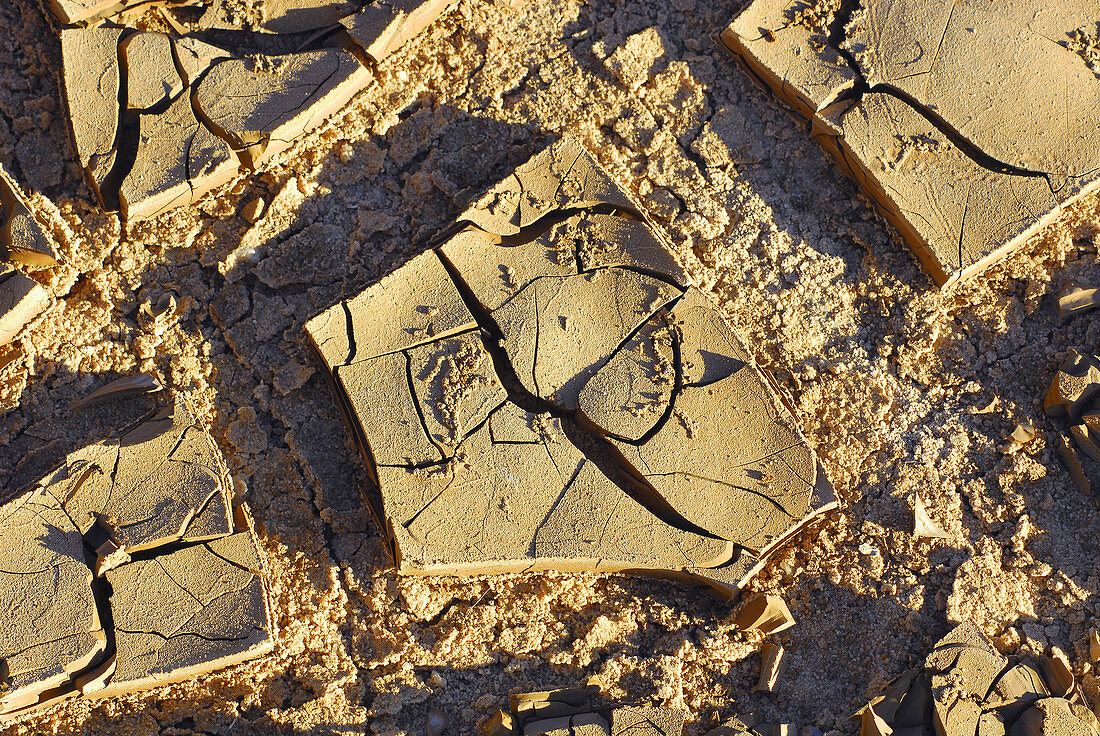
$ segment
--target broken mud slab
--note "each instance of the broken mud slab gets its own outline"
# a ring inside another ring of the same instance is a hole
[[[794,421],[714,305],[688,282],[660,238],[624,194],[573,140],[565,138],[544,150],[478,201],[436,249],[422,254],[360,294],[311,319],[305,327],[333,382],[368,464],[373,488],[367,495],[372,512],[389,535],[398,571],[423,574],[481,574],[516,570],[635,571],[704,582],[731,598],[769,555],[814,517],[837,506],[830,486]]]
[[[904,674],[860,711],[862,736],[887,736],[892,733],[928,733],[931,729],[939,736],[1066,736],[1070,734],[1093,735],[1100,733],[1100,725],[1064,662],[1044,657],[1036,661],[1019,661],[1002,656],[993,645],[973,624],[964,623],[940,640],[930,652],[921,666]]]
[[[939,286],[972,276],[1008,254],[1077,199],[1100,185],[1100,111],[1082,102],[1100,95],[1100,79],[1067,42],[1078,30],[1095,22],[1093,5],[1083,2],[1060,3],[1057,8],[1035,2],[1020,2],[994,10],[943,2],[926,3],[873,0],[825,5],[794,0],[756,0],[723,32],[723,41],[753,75],[812,124],[812,133],[874,200]]]
[[[94,193],[106,211],[119,211],[124,220],[142,220],[190,203],[244,171],[255,170],[346,105],[354,95],[374,81],[373,68],[445,12],[454,0],[381,0],[372,3],[289,0],[259,4],[243,14],[236,3],[210,2],[167,3],[54,0],[50,8],[61,24],[63,85],[76,153]],[[139,30],[148,26],[164,26],[167,19],[168,32]],[[106,18],[101,26],[88,23]],[[144,14],[157,14],[151,22]]]
[[[487,736],[509,736],[516,734],[543,736],[666,736],[678,736],[682,733],[686,714],[682,711],[669,708],[645,706],[611,705],[602,704],[602,686],[598,679],[590,678],[583,687],[512,695],[510,711],[500,711],[482,725],[480,731]]]
[[[0,575],[0,606],[12,635],[0,641],[0,720],[12,719],[72,697],[104,697],[174,682],[264,654],[273,648],[275,633],[268,611],[264,572],[246,509],[233,498],[231,481],[212,438],[193,419],[184,399],[178,397],[174,404],[113,439],[78,450],[67,457],[64,465],[0,507],[0,543],[9,553]]]

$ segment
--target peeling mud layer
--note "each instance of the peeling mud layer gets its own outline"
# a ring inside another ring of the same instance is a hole
[[[779,547],[813,519],[837,507],[835,495],[786,407],[711,302],[693,287],[641,213],[574,140],[566,137],[543,150],[490,190],[460,216],[453,235],[358,295],[330,308],[305,326],[332,379],[365,456],[372,485],[365,500],[390,538],[398,572],[469,574],[543,569],[566,571],[641,571],[705,582],[731,600]]]
[[[1100,96],[1100,80],[1093,67],[1095,22],[1100,8],[1093,0],[1075,0],[1054,6],[1022,0],[987,7],[980,3],[937,0],[933,2],[756,0],[724,31],[723,40],[746,67],[812,123],[812,132],[876,201],[886,218],[896,227],[938,285],[973,276],[1009,253],[1058,216],[1063,208],[1100,185],[1100,112],[1089,101]]]
[[[1100,201],[1087,194],[1003,260],[946,293],[934,287],[870,202],[772,94],[739,68],[712,36],[746,8],[737,1],[644,0],[628,3],[531,0],[518,7],[462,0],[378,66],[373,81],[336,113],[248,176],[237,175],[191,205],[131,225],[101,211],[72,146],[59,80],[63,72],[61,44],[36,1],[0,2],[0,156],[54,249],[60,265],[23,273],[47,295],[43,310],[0,353],[0,400],[0,486],[20,489],[43,477],[69,453],[122,430],[154,400],[141,396],[74,409],[71,405],[120,376],[148,373],[171,390],[187,390],[199,422],[208,427],[252,512],[269,574],[279,645],[270,656],[151,691],[98,700],[73,699],[4,728],[3,733],[422,734],[433,707],[450,718],[446,734],[467,734],[508,704],[510,694],[569,687],[597,674],[613,700],[683,710],[688,736],[697,736],[738,713],[852,735],[860,724],[850,718],[961,621],[972,620],[1004,657],[1064,656],[1090,702],[1100,691],[1087,646],[1100,609],[1100,556],[1095,499],[1080,494],[1054,449],[1062,425],[1043,413],[1042,398],[1070,349],[1093,354],[1100,338],[1095,312],[1062,322],[1056,297],[1068,281],[1099,287]],[[462,579],[397,576],[361,498],[369,477],[303,330],[307,319],[377,283],[427,250],[479,196],[563,133],[571,135],[651,219],[692,285],[717,304],[758,365],[773,372],[843,504],[770,560],[748,589],[784,595],[796,624],[775,635],[787,663],[772,692],[752,692],[760,673],[759,635],[736,631],[731,605],[685,584],[617,574],[518,573]],[[948,539],[913,537],[916,497]],[[1011,452],[1000,449],[1018,421],[1034,423],[1036,438]]]

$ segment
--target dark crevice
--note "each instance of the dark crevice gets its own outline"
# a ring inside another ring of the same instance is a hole
[[[978,166],[995,173],[1031,178],[1041,178],[1045,180],[1052,194],[1056,194],[1067,185],[1068,178],[1056,184],[1056,177],[1050,173],[1023,168],[999,160],[984,151],[937,113],[906,92],[888,83],[869,84],[853,53],[845,47],[847,36],[847,27],[861,4],[862,0],[844,0],[835,15],[829,31],[827,43],[846,63],[857,78],[853,86],[836,97],[832,104],[845,102],[858,103],[865,95],[875,93],[891,97],[905,104],[929,123],[965,156]]]
[[[116,135],[113,148],[115,158],[110,170],[101,181],[94,183],[104,209],[110,212],[119,211],[119,192],[123,181],[132,168],[136,160],[140,136],[138,121],[132,115],[127,115],[128,93],[128,82],[122,55],[122,43],[137,30],[120,33],[116,47],[116,65],[119,81],[118,86]],[[97,154],[89,162],[89,169],[93,169]]]

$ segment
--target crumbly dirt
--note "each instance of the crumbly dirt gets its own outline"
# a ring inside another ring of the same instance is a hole
[[[1100,687],[1087,662],[1087,638],[1100,606],[1096,502],[1080,494],[1054,455],[1054,425],[1041,411],[1040,398],[1067,349],[1096,350],[1100,321],[1088,315],[1061,326],[1054,297],[1067,279],[1096,284],[1100,197],[1088,197],[1003,264],[948,293],[938,293],[866,200],[768,92],[757,87],[712,37],[743,8],[737,1],[643,0],[628,3],[531,0],[517,7],[465,0],[382,65],[377,83],[256,176],[229,183],[192,207],[129,227],[96,210],[73,156],[57,88],[59,45],[33,0],[13,0],[0,5],[0,154],[11,168],[57,241],[65,265],[35,274],[58,300],[21,340],[28,356],[0,371],[0,483],[11,490],[39,477],[62,453],[121,427],[149,398],[71,410],[72,402],[120,374],[145,371],[189,395],[245,486],[270,569],[282,645],[274,656],[180,685],[96,703],[71,702],[2,733],[235,734],[422,734],[429,707],[449,715],[449,733],[468,734],[512,693],[575,684],[589,674],[602,677],[612,698],[677,706],[691,711],[689,735],[736,711],[848,733],[858,729],[850,715],[889,679],[916,663],[953,622],[971,619],[1007,653],[1065,653],[1092,698]],[[699,286],[712,295],[793,400],[846,509],[803,534],[754,581],[754,589],[783,592],[799,624],[779,635],[790,661],[774,693],[751,693],[759,665],[756,642],[732,629],[732,608],[701,589],[629,576],[528,574],[466,580],[397,578],[360,500],[364,469],[306,344],[303,322],[417,255],[475,196],[565,130],[575,135],[649,212]],[[915,493],[952,539],[916,539],[910,534]],[[139,308],[174,293],[179,311],[155,329],[143,328]],[[998,450],[1017,421],[1034,421],[1040,437],[1011,456]],[[236,213],[259,196],[268,204],[254,226]]]

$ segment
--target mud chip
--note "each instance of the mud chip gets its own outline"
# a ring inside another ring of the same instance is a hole
[[[0,347],[15,339],[23,328],[43,311],[50,303],[49,293],[34,280],[17,271],[4,271],[0,265]]]
[[[182,3],[136,0],[51,0],[49,8],[61,23],[63,88],[75,148],[92,190],[106,211],[119,211],[124,220],[139,221],[195,201],[240,173],[255,169],[325,121],[372,81],[376,64],[429,26],[454,0],[271,0],[242,7],[239,2],[204,0]],[[190,16],[185,26],[172,14],[185,9]],[[143,30],[150,27],[167,27],[165,33]]]
[[[649,736],[680,736],[685,720],[685,713],[676,709],[640,706],[610,706],[601,704],[601,685],[596,678],[590,678],[584,687],[552,691],[512,695],[510,712],[501,711],[484,723],[480,729],[485,736],[509,736],[514,733],[529,736]]]
[[[973,624],[964,623],[940,640],[927,656],[922,667],[905,673],[862,710],[862,736],[887,736],[892,733],[927,733],[931,728],[939,736],[1058,736],[1068,735],[1095,736],[1100,732],[1096,718],[1084,704],[1084,696],[1061,661],[1042,657],[1037,663],[1004,658]]]
[[[477,202],[439,244],[359,294],[310,320],[306,325],[366,458],[374,487],[366,495],[372,511],[389,536],[399,571],[424,574],[480,574],[513,570],[636,571],[706,583],[732,597],[768,556],[813,518],[837,506],[830,485],[796,424],[712,302],[692,287],[659,236],[624,194],[576,142],[565,138],[545,149]]]
[[[938,0],[934,2],[870,0],[860,3],[815,4],[796,0],[755,0],[723,31],[723,42],[754,76],[812,124],[812,133],[874,200],[938,286],[969,277],[1001,259],[1058,216],[1066,206],[1100,186],[1100,109],[1083,103],[1100,95],[1100,79],[1071,44],[1048,40],[1074,38],[1079,29],[1095,22],[1095,3],[1077,0],[1054,6],[1034,0],[1022,0],[994,8]]]
[[[1058,294],[1058,305],[1059,317],[1063,322],[1068,321],[1081,314],[1088,313],[1100,306],[1100,290],[1092,287],[1083,287],[1071,281]]]
[[[194,421],[183,397],[177,397],[174,405],[145,420],[121,435],[69,454],[64,465],[0,508],[0,537],[8,562],[0,573],[0,607],[12,635],[0,641],[0,721],[10,720],[72,697],[103,697],[176,682],[266,653],[274,647],[275,629],[270,619],[264,569],[245,507],[232,498],[232,483],[211,437]]]

